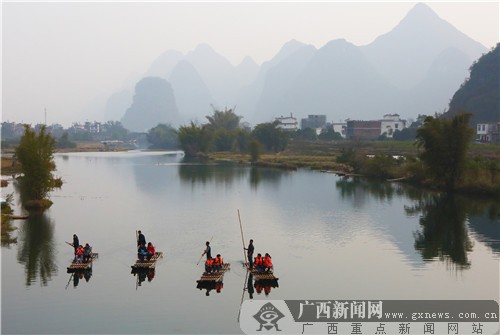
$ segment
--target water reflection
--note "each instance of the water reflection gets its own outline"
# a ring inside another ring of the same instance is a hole
[[[147,280],[148,284],[149,283],[155,278],[156,271],[155,273],[155,268],[147,268],[149,269],[134,270],[133,269],[131,273],[136,277],[136,290]]]
[[[90,279],[92,276],[92,266],[81,271],[76,271],[72,273],[70,277],[66,286],[66,290],[67,289],[71,281],[73,282],[73,288],[77,288],[78,284],[79,286],[80,281],[84,281],[88,283]]]
[[[272,287],[273,288],[277,288],[279,286],[277,280],[262,279],[260,280],[256,280],[254,284],[255,291],[259,296],[263,291],[265,295],[267,298],[271,292]]]
[[[203,161],[198,159],[184,158],[181,165],[179,165],[178,173],[181,181],[185,183],[194,184],[198,183],[205,184],[208,182],[215,182],[215,184],[230,185],[236,180],[246,177],[247,170],[240,167],[234,163],[226,162],[212,163]]]
[[[460,269],[468,269],[471,265],[468,254],[473,248],[473,243],[469,235],[471,232],[475,233],[479,240],[497,252],[500,250],[500,204],[493,199],[480,199],[457,195],[434,193],[429,193],[409,185],[397,183],[383,183],[370,181],[359,178],[342,178],[337,181],[336,185],[343,199],[351,199],[356,206],[361,207],[372,197],[379,200],[390,201],[395,197],[405,197],[412,201],[413,205],[405,206],[405,213],[409,216],[419,215],[420,230],[414,233],[414,247],[421,255],[422,259],[428,261],[437,259],[448,262]]]
[[[25,266],[25,280],[26,286],[29,286],[39,278],[42,285],[46,286],[51,279],[57,272],[57,266],[55,262],[55,247],[53,239],[54,233],[54,225],[46,214],[43,213],[31,212],[29,218],[20,226],[19,235],[18,262]]]
[[[283,176],[289,173],[293,173],[293,172],[285,170],[267,168],[257,167],[252,166],[250,170],[250,185],[256,190],[260,183],[264,182],[267,186],[272,183],[275,184],[279,184]]]
[[[222,292],[223,286],[223,281],[222,279],[219,281],[198,281],[196,288],[200,290],[205,290],[205,294],[206,296],[210,296],[210,292],[213,290],[218,294]]]
[[[273,183],[275,184],[279,183],[282,177],[286,174],[292,172],[278,169],[255,167],[246,168],[234,162],[209,162],[198,159],[184,158],[179,166],[179,176],[182,182],[192,184],[200,183],[205,184],[209,182],[224,185],[230,185],[235,181],[248,178],[251,186],[255,189],[263,182],[267,184]]]
[[[497,206],[498,208],[498,204],[492,204],[489,211],[479,215],[470,217],[469,220],[469,227],[476,235],[481,240],[487,245],[496,253],[500,253],[500,210],[496,209],[496,218],[494,212],[495,212],[494,207]]]
[[[471,266],[467,253],[473,250],[473,246],[466,223],[469,219],[471,231],[483,226],[477,224],[486,213],[491,214],[488,226],[493,228],[488,232],[490,243],[498,247],[499,236],[498,232],[499,226],[498,216],[499,212],[499,205],[494,201],[472,199],[464,196],[449,194],[434,194],[421,198],[415,205],[405,208],[408,214],[421,213],[419,222],[423,230],[415,233],[415,248],[419,250],[424,260],[430,260],[436,258],[443,260],[450,260],[461,269],[467,269]]]
[[[249,299],[253,299],[254,290],[253,283],[253,275],[248,271],[247,270],[248,276],[248,280],[246,284],[247,286],[247,290],[249,297]]]
[[[463,198],[447,194],[434,194],[421,199],[414,205],[406,208],[407,213],[411,215],[418,213],[422,214],[419,220],[422,230],[414,233],[415,242],[414,247],[421,253],[423,260],[432,260],[437,258],[443,261],[450,261],[461,269],[466,269],[470,267],[470,262],[468,258],[468,252],[472,252],[473,244],[469,237],[468,231],[466,226],[467,212],[467,206]]]
[[[6,247],[10,248],[11,245],[17,243],[17,238],[11,236],[11,233],[15,231],[16,229],[12,224],[11,219],[4,219],[2,216],[1,229],[1,247]]]
[[[368,180],[364,178],[357,178],[343,177],[336,182],[337,189],[339,189],[341,197],[345,199],[349,198],[353,200],[353,203],[359,207],[361,207],[368,199],[373,197],[378,200],[385,200],[389,201],[396,197],[405,196],[411,199],[419,199],[423,192],[422,190],[405,184],[384,182],[376,182]]]

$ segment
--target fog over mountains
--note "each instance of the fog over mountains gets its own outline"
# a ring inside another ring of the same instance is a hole
[[[425,4],[417,4],[395,28],[364,46],[357,46],[343,39],[336,39],[319,48],[294,40],[287,42],[273,58],[259,66],[247,56],[240,65],[233,66],[229,61],[206,44],[201,44],[186,55],[174,50],[167,50],[153,62],[144,76],[163,80],[149,80],[147,88],[159,92],[165,91],[165,80],[172,90],[168,103],[157,94],[147,95],[148,99],[161,99],[162,103],[146,102],[144,92],[145,86],[123,89],[110,96],[106,104],[105,115],[122,121],[130,130],[144,131],[144,127],[153,127],[159,122],[168,122],[174,125],[185,124],[192,120],[205,121],[205,116],[212,113],[211,105],[220,108],[236,106],[236,113],[252,124],[271,121],[278,116],[292,114],[300,119],[310,114],[326,114],[329,121],[352,119],[378,119],[388,113],[396,113],[408,118],[414,118],[419,114],[432,114],[447,109],[449,101],[468,75],[468,70],[472,63],[489,50],[440,18]],[[152,105],[161,110],[153,113],[147,111]]]

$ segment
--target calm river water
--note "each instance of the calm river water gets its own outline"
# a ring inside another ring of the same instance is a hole
[[[73,153],[56,155],[57,174],[64,179],[63,188],[50,193],[54,204],[44,215],[13,223],[19,228],[11,234],[17,243],[2,243],[2,271],[2,334],[101,334],[240,333],[237,317],[242,299],[260,299],[492,299],[499,301],[500,222],[498,203],[427,193],[395,184],[375,183],[338,177],[331,174],[301,170],[293,172],[269,169],[259,169],[227,163],[186,162],[180,154],[161,152],[121,152],[117,153]],[[246,243],[253,237],[256,252],[272,254],[279,286],[259,294],[252,284],[247,285],[238,215],[239,208]],[[203,271],[203,262],[197,265],[206,241],[212,239],[212,254],[220,253],[232,268],[225,274],[222,291],[198,289],[196,282]],[[164,256],[158,263],[153,277],[139,278],[130,271],[136,256],[135,233],[139,228]],[[100,257],[94,262],[90,279],[66,273],[73,251],[64,241],[71,242],[75,232],[83,243],[89,242]],[[11,182],[1,195],[15,192]]]

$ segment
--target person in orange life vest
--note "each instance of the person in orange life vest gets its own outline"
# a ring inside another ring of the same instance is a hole
[[[76,262],[78,263],[82,263],[83,257],[84,249],[82,245],[79,245],[76,251]]]
[[[151,242],[149,242],[147,248],[147,254],[148,252],[147,259],[150,260],[155,254],[155,249]]]
[[[264,271],[271,272],[273,272],[273,266],[271,256],[267,253],[266,252],[264,259],[263,258],[263,263]]]
[[[262,292],[263,287],[261,286],[259,281],[256,281],[254,284],[255,289],[257,293],[257,294],[261,294]]]
[[[217,272],[221,270],[222,268],[223,261],[220,254],[217,254],[216,258],[214,259],[214,263],[213,263],[215,271]]]
[[[254,265],[255,269],[260,273],[262,272],[264,268],[263,265],[263,261],[262,257],[260,253],[259,252],[255,258],[254,263]]]
[[[214,259],[210,258],[206,260],[205,265],[205,270],[207,273],[211,273],[213,270]]]
[[[223,287],[223,282],[218,282],[216,285],[216,292],[219,293],[220,293]]]

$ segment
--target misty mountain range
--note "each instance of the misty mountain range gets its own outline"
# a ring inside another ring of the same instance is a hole
[[[236,107],[236,113],[252,124],[272,121],[275,117],[292,114],[299,119],[311,114],[326,114],[329,122],[350,119],[380,119],[384,114],[393,113],[415,118],[419,114],[433,114],[447,109],[449,101],[468,75],[468,70],[472,63],[488,50],[481,44],[473,40],[439,17],[425,4],[417,4],[394,29],[364,46],[357,46],[343,39],[332,40],[319,49],[295,40],[287,42],[273,58],[259,66],[248,56],[236,67],[206,44],[201,44],[186,55],[174,50],[167,50],[155,60],[143,77],[148,78],[146,87],[142,78],[135,88],[128,88],[118,91],[107,99],[105,114],[108,119],[121,120],[126,128],[136,131],[145,131],[161,122],[176,125],[185,124],[192,120],[206,122],[205,116],[212,113],[212,108]],[[146,94],[145,87],[150,89],[157,94]],[[166,96],[162,98],[160,92],[165,92]],[[158,102],[146,100],[158,98]]]

